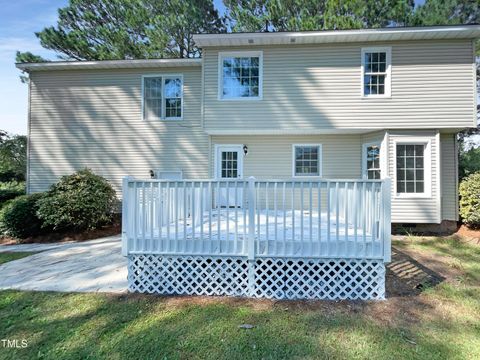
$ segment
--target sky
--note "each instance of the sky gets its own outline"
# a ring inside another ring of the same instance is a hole
[[[57,59],[56,53],[42,48],[34,33],[56,23],[58,8],[66,6],[69,0],[0,0],[0,129],[6,130],[12,133],[21,134],[27,134],[27,122],[28,90],[27,85],[20,82],[19,77],[20,72],[15,67],[15,51],[28,51],[51,60]],[[223,14],[225,9],[221,0],[214,0],[215,5]],[[423,3],[425,0],[417,0],[416,3]]]
[[[15,68],[15,55],[17,50],[31,52],[49,59],[56,59],[55,53],[42,48],[34,32],[56,23],[57,15],[57,8],[66,6],[67,0],[0,0],[0,129],[19,134],[27,134],[27,104],[28,86],[19,81],[19,70]]]

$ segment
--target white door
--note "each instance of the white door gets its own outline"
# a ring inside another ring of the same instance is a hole
[[[216,145],[216,180],[226,180],[243,179],[243,145]],[[243,195],[242,187],[239,183],[237,190],[237,196],[235,196],[235,187],[233,183],[231,183],[227,190],[227,183],[223,183],[217,195],[217,206],[224,207],[241,207],[242,203]]]

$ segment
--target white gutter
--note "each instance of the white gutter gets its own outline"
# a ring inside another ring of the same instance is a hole
[[[150,59],[128,60],[117,60],[95,61],[56,61],[36,63],[17,63],[16,67],[23,71],[59,70],[88,69],[102,69],[137,68],[145,68],[168,67],[197,66],[201,66],[201,58],[190,58],[188,59]]]
[[[460,25],[458,26],[405,27],[371,29],[349,30],[309,31],[302,32],[240,33],[206,34],[197,34],[192,37],[198,47],[214,46],[257,45],[267,45],[297,43],[321,43],[344,42],[384,41],[403,40],[447,39],[466,38],[480,38],[480,25]]]

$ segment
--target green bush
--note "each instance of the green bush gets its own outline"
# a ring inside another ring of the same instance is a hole
[[[35,193],[37,194],[23,195],[7,202],[0,212],[0,227],[3,233],[7,235],[22,239],[31,236],[39,235],[42,231],[42,221],[37,217],[38,201],[43,197],[43,193]]]
[[[59,182],[51,187],[44,198],[39,200],[38,217],[43,220],[44,226],[51,226],[55,230],[88,230],[95,229],[107,223],[111,222],[115,208],[116,202],[116,196],[115,191],[107,180],[100,176],[96,175],[89,169],[84,169],[71,175],[62,177]]]
[[[20,181],[25,181],[25,177],[23,173],[10,169],[0,169],[0,182]]]
[[[474,173],[480,171],[480,147],[476,148],[471,148],[468,150],[464,150],[460,151],[459,158],[459,175],[460,179],[462,179],[469,175]]]
[[[467,226],[472,227],[480,227],[480,171],[470,175],[461,181],[459,189],[460,197],[460,213],[462,220]]]
[[[11,182],[6,182],[0,183],[0,208],[2,208],[5,203],[9,200],[13,199],[21,195],[25,195],[25,183],[23,182],[19,182],[13,181]]]

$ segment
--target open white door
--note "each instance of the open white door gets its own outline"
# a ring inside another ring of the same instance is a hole
[[[215,173],[217,180],[228,180],[243,179],[243,145],[216,145]],[[237,190],[237,196],[235,196],[235,189],[233,186],[227,190],[226,184],[220,184],[222,185],[216,197],[216,203],[217,207],[242,207],[243,190],[240,186]]]

